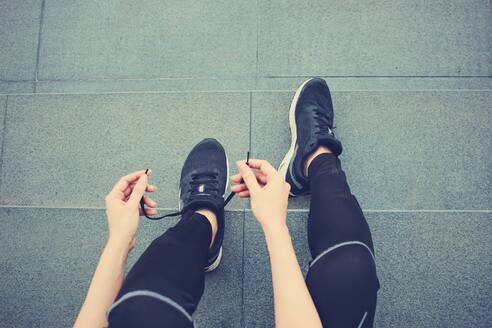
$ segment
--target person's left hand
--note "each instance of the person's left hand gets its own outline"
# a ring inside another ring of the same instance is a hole
[[[144,197],[147,215],[155,215],[156,211],[157,203],[147,196],[143,196],[145,192],[154,192],[156,187],[148,184],[148,176],[150,172],[146,175],[144,170],[134,172],[123,177],[117,182],[112,190],[105,198],[106,205],[106,209],[109,231],[109,242],[114,242],[128,247],[129,251],[135,246],[135,237],[139,222],[139,216],[143,214],[139,206],[140,199]]]

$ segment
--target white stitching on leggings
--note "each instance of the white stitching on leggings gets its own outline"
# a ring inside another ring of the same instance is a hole
[[[318,255],[311,263],[309,267],[311,267],[322,257],[332,251],[336,249],[344,246],[353,245],[359,245],[363,246],[368,250],[372,257],[375,262],[375,260],[374,256],[370,248],[365,244],[359,241],[347,241],[349,242],[345,242],[338,244],[337,244],[329,248]]]
[[[145,290],[139,290],[137,291],[133,291],[128,293],[124,295],[118,300],[107,310],[106,317],[108,318],[111,311],[117,306],[126,300],[133,297],[141,296],[145,296],[157,299],[161,301],[170,305],[182,313],[189,320],[193,323],[193,320],[190,314],[180,305],[168,297],[159,294],[151,291]]]
[[[367,312],[365,312],[360,323],[359,324],[357,328],[361,328],[366,318],[367,314]]]

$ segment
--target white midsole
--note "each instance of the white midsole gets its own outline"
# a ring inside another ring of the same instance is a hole
[[[222,256],[223,246],[221,246],[219,250],[219,254],[215,261],[208,267],[205,270],[205,272],[210,272],[216,269],[219,265],[221,261]],[[226,157],[227,171],[227,177],[226,186],[223,197],[228,189],[229,179],[229,162],[228,158],[227,153],[225,153]]]
[[[222,245],[219,250],[219,253],[216,259],[209,267],[205,268],[205,272],[210,272],[216,269],[219,265],[221,261],[223,249]]]
[[[278,170],[280,174],[285,180],[287,173],[288,168],[291,160],[294,155],[295,146],[297,142],[297,130],[295,116],[295,112],[298,100],[301,93],[306,83],[312,80],[312,78],[303,82],[298,88],[292,100],[289,111],[289,122],[291,133],[291,144],[289,149],[284,158],[279,166]],[[295,196],[291,191],[290,195]]]

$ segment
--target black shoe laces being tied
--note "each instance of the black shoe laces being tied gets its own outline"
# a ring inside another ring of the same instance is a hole
[[[208,174],[204,174],[196,175],[192,176],[191,186],[197,186],[204,183],[209,184],[214,183],[216,178],[217,178],[217,174],[213,173]],[[145,210],[145,202],[143,196],[140,201],[140,206],[142,210],[143,215],[150,220],[159,220],[163,219],[167,217],[173,217],[178,216],[183,214],[183,210],[175,212],[161,216],[155,217],[148,216]],[[225,200],[224,203],[224,207],[231,201],[235,194],[234,192],[231,192]],[[246,165],[249,165],[249,158],[250,154],[248,150],[247,155]],[[214,189],[218,191],[218,187],[215,183]],[[148,169],[145,172],[146,175],[148,173]],[[243,180],[240,181],[243,183]]]

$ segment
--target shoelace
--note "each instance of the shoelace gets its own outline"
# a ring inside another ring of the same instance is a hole
[[[149,216],[145,211],[145,204],[143,196],[140,201],[140,206],[145,217],[150,220],[160,220],[169,217],[173,217],[178,216],[183,214],[183,210],[164,215],[163,216],[153,217]],[[199,184],[203,184],[203,182],[208,183],[210,182],[209,178],[213,178],[211,173],[208,177],[202,177],[204,176],[199,177],[197,176],[193,182],[192,180],[192,184],[198,186]],[[234,192],[231,192],[225,200],[224,203],[223,207],[225,208],[227,204],[231,201],[235,194]],[[250,154],[248,150],[247,155],[246,165],[249,165],[249,158]],[[148,168],[145,172],[146,175],[148,171]],[[241,180],[241,183],[243,183],[243,180]]]
[[[315,108],[314,110],[315,114],[315,118],[316,122],[315,126],[318,130],[314,133],[320,135],[324,135],[328,134],[333,135],[333,130],[336,128],[334,127],[331,129],[329,126],[329,118],[327,114],[323,112],[321,112],[319,108]]]

